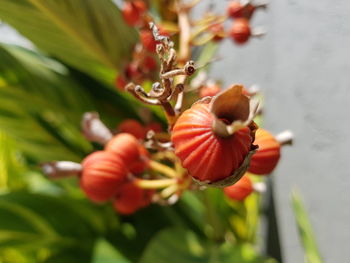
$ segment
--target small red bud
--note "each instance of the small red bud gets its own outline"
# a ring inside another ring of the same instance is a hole
[[[133,182],[128,182],[128,183],[121,185],[118,189],[116,196],[115,195],[114,207],[117,212],[124,215],[128,215],[133,213],[142,208],[150,204],[153,191],[149,190],[145,190],[140,188]]]
[[[80,183],[81,188],[90,199],[97,202],[103,202],[108,200],[113,197],[116,193],[118,186],[122,184],[125,180],[127,176],[127,170],[125,165],[120,158],[116,157],[114,154],[104,151],[99,151],[93,153],[89,155],[83,160],[82,165],[83,168]]]
[[[251,31],[250,27],[249,22],[247,19],[243,18],[238,18],[240,19],[236,19],[233,23],[229,33],[232,39],[238,44],[242,44],[246,43],[249,39],[251,35]]]
[[[135,1],[129,2],[131,1],[125,1],[124,4],[122,11],[122,13],[124,20],[128,25],[133,26],[134,26],[140,23],[142,15],[144,14],[147,8],[144,2],[142,1]]]
[[[225,34],[224,27],[222,23],[218,23],[211,25],[209,28],[210,31],[214,36],[213,40],[216,41],[220,41],[225,38]]]
[[[157,68],[157,64],[156,60],[152,57],[151,56],[147,56],[143,59],[142,64],[144,71],[148,72],[152,72],[153,71]]]
[[[216,83],[209,83],[199,89],[201,90],[199,92],[199,97],[202,98],[209,96],[211,97],[214,96],[220,92],[221,90],[220,86]]]
[[[139,159],[139,143],[137,139],[132,135],[128,133],[122,133],[115,135],[105,146],[105,150],[109,152],[111,152],[120,157],[127,166],[136,161]]]
[[[144,14],[147,10],[147,8],[146,3],[142,0],[134,0],[133,3],[133,4],[140,14]]]
[[[230,199],[238,201],[242,201],[254,191],[252,182],[250,178],[246,175],[233,185],[224,188],[223,190],[225,195]]]
[[[275,138],[274,136],[267,131],[263,129],[258,129],[256,132],[255,140],[254,144],[258,145],[259,147],[255,154],[252,156],[250,165],[248,171],[254,174],[260,175],[264,175],[269,174],[273,171],[277,164],[280,158],[280,150],[281,146],[279,142]]]
[[[139,149],[139,159],[131,164],[129,167],[129,168],[132,173],[137,175],[142,173],[147,169],[149,165],[150,155],[149,153],[143,145],[139,144],[138,151]]]
[[[240,1],[235,0],[230,2],[227,8],[227,14],[232,18],[243,18],[250,19],[256,9],[255,6],[249,3],[245,5],[241,4]]]
[[[132,79],[133,80],[138,79],[142,77],[142,73],[137,64],[132,62],[125,68],[125,75],[128,79]]]
[[[139,122],[133,119],[126,119],[119,124],[117,128],[119,132],[125,133],[129,133],[131,134],[138,139],[142,140],[144,139],[146,135],[146,131],[142,124]]]
[[[142,44],[147,51],[154,53],[156,50],[156,44],[157,44],[153,36],[153,34],[150,30],[146,29],[140,31],[140,39]]]
[[[160,124],[156,122],[152,122],[148,124],[145,128],[147,132],[151,130],[152,130],[156,133],[162,132],[162,128],[161,124]]]
[[[134,136],[130,134],[126,133],[120,133],[115,136],[109,141],[105,147],[106,151],[114,153],[117,156],[122,159],[128,169],[133,173],[138,174],[142,172],[147,168],[148,164],[148,158],[142,148],[144,148]]]
[[[131,26],[135,26],[139,21],[140,17],[140,15],[138,11],[135,7],[132,2],[124,2],[124,7],[123,5],[122,13],[124,20],[127,24]]]
[[[118,87],[116,88],[122,91],[124,91],[124,87],[127,85],[127,81],[122,75],[118,75],[118,76],[115,80],[115,87]]]

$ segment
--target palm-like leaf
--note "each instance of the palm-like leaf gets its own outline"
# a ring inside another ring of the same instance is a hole
[[[70,65],[75,67],[100,79],[111,81],[115,75],[116,71],[126,58],[130,56],[132,45],[136,40],[136,31],[125,24],[117,7],[109,0],[79,0],[75,1],[63,0],[0,0],[0,18],[14,27],[23,35],[29,39],[42,50],[60,59]]]

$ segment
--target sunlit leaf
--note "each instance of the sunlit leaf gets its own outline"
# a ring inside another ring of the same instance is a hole
[[[76,1],[62,0],[0,0],[0,18],[11,25],[41,49],[75,67],[100,79],[105,79],[111,82],[115,75],[116,70],[118,69],[125,59],[129,57],[132,46],[136,40],[136,35],[135,30],[125,25],[120,12],[116,6],[109,0],[80,0]]]

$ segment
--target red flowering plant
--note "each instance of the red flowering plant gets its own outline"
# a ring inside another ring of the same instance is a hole
[[[246,44],[253,36],[262,36],[262,30],[251,28],[251,19],[256,11],[267,5],[233,0],[228,2],[227,14],[216,14],[208,11],[199,20],[193,20],[189,14],[199,1],[152,1],[130,0],[120,4],[120,26],[114,29],[123,33],[119,39],[122,43],[131,42],[128,32],[138,34],[138,41],[128,45],[129,52],[119,52],[122,58],[118,64],[116,77],[104,79],[108,71],[92,60],[98,59],[110,67],[108,48],[103,49],[86,35],[77,33],[75,41],[84,40],[85,49],[90,43],[95,57],[76,68],[73,60],[66,54],[57,57],[72,67],[71,71],[79,76],[87,86],[96,83],[102,87],[113,82],[115,88],[105,93],[91,91],[102,117],[108,115],[108,109],[116,108],[118,123],[110,118],[104,123],[96,111],[85,112],[82,116],[80,125],[85,141],[80,139],[74,146],[87,144],[79,161],[68,156],[65,161],[42,162],[42,171],[74,202],[81,202],[85,197],[91,201],[81,210],[80,219],[90,209],[97,212],[90,216],[90,221],[97,220],[101,226],[90,242],[102,237],[105,250],[107,242],[120,253],[121,262],[181,262],[275,262],[269,255],[261,255],[256,251],[258,222],[260,218],[259,204],[265,188],[265,178],[274,170],[281,156],[281,146],[292,141],[292,133],[285,132],[275,136],[260,127],[262,108],[259,104],[260,93],[256,87],[247,87],[234,83],[224,90],[220,81],[208,77],[207,66],[213,59],[215,47],[228,37],[237,45]],[[56,13],[39,0],[32,6],[43,12],[49,10],[47,15],[66,31],[68,22],[58,18]],[[107,16],[100,19],[111,19],[109,10],[117,7],[106,4],[102,11]],[[118,104],[100,102],[100,98],[109,100],[118,95]],[[50,115],[38,115],[39,121],[51,123]],[[59,140],[63,137],[70,132],[64,129],[56,136]],[[92,74],[89,62],[95,66]],[[68,240],[65,249],[71,248]],[[133,114],[124,114],[129,109]],[[199,56],[194,56],[194,49]]]

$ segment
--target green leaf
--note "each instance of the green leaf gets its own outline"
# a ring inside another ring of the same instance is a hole
[[[308,215],[302,202],[300,195],[297,191],[292,191],[292,203],[293,209],[299,232],[299,236],[301,240],[305,252],[305,256],[308,263],[321,263],[323,262],[322,258],[318,249],[317,243],[309,220]]]
[[[95,245],[93,258],[92,263],[130,263],[130,261],[123,257],[109,242],[104,239],[98,239]]]
[[[194,263],[198,262],[221,263],[229,263],[233,262],[246,263],[261,263],[274,262],[273,260],[264,258],[258,255],[253,247],[248,243],[237,245],[230,243],[223,243],[211,242],[207,240],[201,239],[192,232],[181,228],[170,228],[159,232],[151,241],[143,254],[139,263],[180,263]]]
[[[99,79],[104,79],[111,82],[115,75],[116,71],[126,59],[130,56],[132,47],[136,40],[136,31],[125,24],[118,8],[109,0],[78,0],[74,1],[68,0],[0,0],[0,18],[11,25],[41,49],[46,52],[79,69]]]
[[[16,249],[27,252],[35,252],[41,249],[46,249],[45,258],[41,262],[90,262],[92,250],[96,239],[99,235],[103,234],[105,230],[102,216],[100,215],[100,211],[89,204],[71,199],[62,198],[57,198],[45,195],[33,194],[22,192],[18,192],[0,196],[0,250],[10,248]]]

